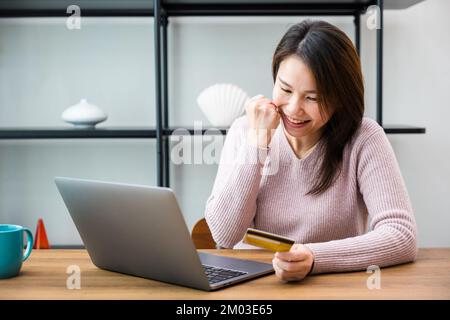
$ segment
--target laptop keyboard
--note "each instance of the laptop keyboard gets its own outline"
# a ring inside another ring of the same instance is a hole
[[[247,274],[246,272],[243,272],[229,269],[221,268],[205,265],[203,265],[204,269],[209,281],[209,283],[213,284],[219,282],[233,278]]]

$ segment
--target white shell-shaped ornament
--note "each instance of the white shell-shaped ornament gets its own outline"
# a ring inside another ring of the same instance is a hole
[[[249,98],[246,92],[234,84],[215,84],[203,90],[197,98],[197,102],[200,108],[203,112],[208,120],[213,126],[222,127],[227,127],[231,125],[234,120],[243,114],[245,108],[245,104]]]

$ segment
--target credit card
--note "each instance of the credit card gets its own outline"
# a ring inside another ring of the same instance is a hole
[[[276,252],[280,252],[289,251],[292,246],[295,242],[295,240],[285,237],[271,233],[251,228],[248,228],[246,233],[243,239],[243,242],[251,245],[270,250]]]

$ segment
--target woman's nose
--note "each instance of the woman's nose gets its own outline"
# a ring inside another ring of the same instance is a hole
[[[288,101],[281,107],[284,113],[291,115],[294,115],[299,113],[302,112],[302,107],[303,109],[301,102],[296,99],[291,99]]]

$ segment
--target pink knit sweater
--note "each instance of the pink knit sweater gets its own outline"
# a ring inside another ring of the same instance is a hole
[[[252,227],[292,238],[308,247],[314,253],[315,261],[312,273],[339,272],[365,269],[372,265],[381,267],[413,261],[416,256],[416,225],[407,191],[392,148],[382,128],[373,120],[364,118],[360,127],[344,150],[342,171],[332,186],[320,195],[305,195],[311,188],[321,155],[322,142],[318,142],[314,150],[303,159],[297,158],[284,133],[281,121],[274,135],[268,151],[247,144],[248,119],[244,116],[235,121],[229,130],[221,155],[221,160],[212,192],[206,203],[205,217],[218,246],[243,248],[241,241],[247,228]]]

